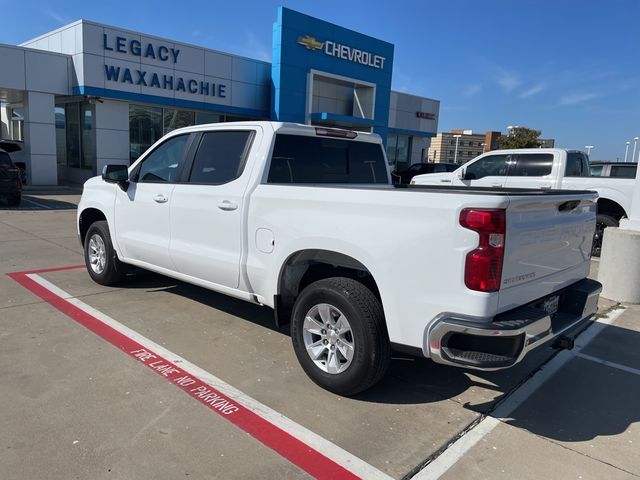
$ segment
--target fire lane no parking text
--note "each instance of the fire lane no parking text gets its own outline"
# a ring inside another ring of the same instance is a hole
[[[41,274],[65,270],[85,268],[80,265],[48,269],[8,273],[9,277],[65,315],[94,333],[168,381],[211,410],[249,434],[293,464],[317,479],[391,479],[389,476],[329,441],[257,401],[211,374],[127,327],[62,290],[41,276]]]

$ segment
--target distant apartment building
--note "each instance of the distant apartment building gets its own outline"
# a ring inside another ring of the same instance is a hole
[[[490,131],[483,133],[475,133],[471,130],[454,130],[447,132],[439,132],[436,137],[431,139],[431,145],[428,151],[428,161],[439,163],[455,163],[462,164],[472,159],[485,152],[499,148],[498,142],[501,134],[500,132]]]

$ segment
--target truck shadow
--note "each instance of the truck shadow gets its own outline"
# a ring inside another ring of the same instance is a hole
[[[0,210],[34,211],[59,210],[73,210],[77,208],[77,204],[56,198],[50,198],[51,196],[40,194],[37,196],[30,195],[23,193],[20,205],[16,206],[10,206],[6,198],[0,198]]]
[[[586,441],[600,436],[620,434],[640,420],[640,411],[637,407],[640,396],[640,375],[617,370],[579,357],[574,358],[512,413],[506,423],[541,436],[561,441]],[[371,389],[354,397],[353,400],[375,404],[412,405],[451,401],[468,410],[489,415],[499,402],[555,355],[557,351],[544,346],[532,352],[517,366],[499,372],[480,372],[439,365],[427,359],[410,357],[394,353],[389,370],[383,379]],[[290,335],[289,325],[275,327],[272,310],[148,272],[142,272],[127,278],[122,286],[126,288],[137,288],[163,291],[189,299],[285,335]],[[610,337],[616,339],[615,347],[635,352],[640,344],[640,333],[611,324],[594,340],[593,345]],[[640,354],[636,354],[632,368],[640,369]]]

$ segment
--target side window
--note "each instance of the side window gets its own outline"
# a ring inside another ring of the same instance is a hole
[[[591,166],[590,170],[591,176],[602,176],[604,166],[602,165],[597,165],[595,166]]]
[[[567,152],[567,162],[565,172],[565,177],[581,177],[590,176],[590,174],[587,161],[581,153],[573,152]]]
[[[163,143],[147,156],[142,162],[139,168],[137,176],[137,181],[141,183],[173,183],[177,182],[180,169],[189,135],[180,135],[169,139]]]
[[[244,169],[246,154],[253,131],[218,131],[204,133],[195,156],[189,179],[189,183],[204,184],[221,184],[229,182],[239,177]]]
[[[474,162],[467,167],[465,171],[466,173],[466,178],[470,180],[475,180],[490,176],[506,176],[508,171],[509,165],[510,155],[500,154],[496,155],[490,155]]]
[[[610,177],[631,178],[635,178],[637,166],[635,165],[629,165],[625,166],[621,165],[612,165],[611,170]]]
[[[551,173],[553,164],[553,154],[518,154],[514,166],[513,165],[509,172],[509,176],[527,176],[538,177],[547,175]]]

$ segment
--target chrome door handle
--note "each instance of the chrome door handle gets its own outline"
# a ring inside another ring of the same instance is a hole
[[[222,201],[218,203],[218,208],[225,211],[232,211],[237,209],[238,208],[238,204],[227,200]]]
[[[502,187],[502,184],[500,183],[494,183],[490,185],[494,188],[497,188]]]
[[[158,194],[154,196],[153,199],[156,203],[166,203],[168,200],[169,199],[165,196],[161,194]]]

